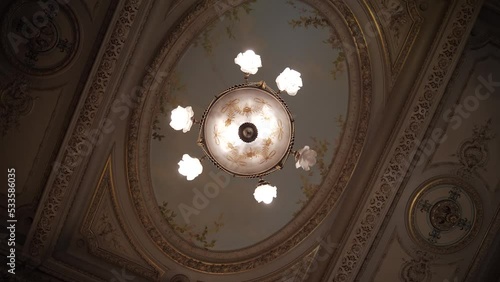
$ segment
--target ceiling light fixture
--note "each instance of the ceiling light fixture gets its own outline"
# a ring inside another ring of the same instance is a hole
[[[249,76],[257,73],[258,68],[262,67],[261,58],[253,50],[249,50],[244,53],[240,53],[234,60],[244,74],[245,83],[230,88],[217,95],[205,111],[200,122],[194,119],[194,112],[190,106],[184,108],[179,106],[171,112],[171,119],[170,126],[176,130],[181,130],[185,133],[189,131],[193,123],[200,124],[198,143],[202,148],[205,154],[201,160],[207,157],[220,169],[235,177],[260,178],[254,193],[255,201],[270,204],[277,195],[277,188],[263,179],[264,176],[281,169],[290,154],[294,155],[296,163],[296,169],[300,167],[308,171],[316,162],[316,152],[307,146],[297,151],[293,151],[294,139],[294,121],[290,111],[280,95],[282,91],[286,92],[291,96],[295,96],[302,86],[302,81],[300,73],[288,67],[277,77],[276,81],[279,91],[275,91],[263,81],[257,82],[248,82]],[[202,173],[203,168],[199,159],[184,154],[179,164],[179,173],[188,179],[192,180]]]

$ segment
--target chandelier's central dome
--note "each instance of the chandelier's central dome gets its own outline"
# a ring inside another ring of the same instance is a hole
[[[252,83],[233,87],[225,91],[214,99],[204,114],[201,124],[199,143],[212,161],[222,169],[235,176],[246,177],[259,177],[281,168],[293,145],[294,131],[293,119],[286,105],[276,92],[262,83]]]

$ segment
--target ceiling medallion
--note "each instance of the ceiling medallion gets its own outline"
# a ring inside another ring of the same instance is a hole
[[[277,188],[261,178],[282,168],[291,152],[295,157],[297,168],[301,167],[306,170],[316,163],[316,152],[307,146],[298,151],[293,151],[294,137],[294,120],[285,102],[280,95],[283,91],[294,97],[302,86],[302,80],[298,71],[287,68],[277,77],[276,81],[279,91],[275,91],[264,82],[248,82],[248,78],[257,72],[262,65],[260,56],[249,50],[244,53],[240,53],[235,59],[235,63],[239,65],[244,75],[245,83],[230,88],[217,95],[205,111],[200,121],[194,120],[194,112],[190,106],[184,107],[179,106],[171,112],[171,120],[170,125],[173,129],[188,132],[193,124],[200,124],[198,143],[206,154],[200,159],[184,154],[183,158],[179,163],[179,173],[186,176],[187,180],[192,180],[202,173],[203,168],[200,161],[206,158],[210,159],[218,168],[235,177],[260,178],[254,196],[257,201],[269,204],[277,195]]]
[[[474,237],[479,229],[482,216],[482,210],[478,195],[472,188],[460,179],[450,177],[433,180],[425,184],[419,191],[412,201],[409,212],[409,224],[411,237],[421,246],[431,251],[439,253],[450,253],[458,250],[466,246]]]
[[[80,39],[79,28],[78,22],[69,5],[59,2],[46,3],[43,1],[14,1],[2,19],[2,36],[4,37],[2,41],[3,48],[10,62],[25,73],[36,75],[43,75],[52,74],[66,67],[73,59],[77,51]]]

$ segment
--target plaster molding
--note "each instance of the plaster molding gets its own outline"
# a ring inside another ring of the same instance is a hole
[[[364,205],[353,229],[346,242],[345,246],[336,262],[334,269],[329,275],[329,281],[347,281],[351,279],[353,274],[360,266],[372,242],[378,231],[393,197],[400,188],[401,181],[408,167],[405,160],[412,158],[410,154],[415,147],[415,142],[425,129],[425,125],[430,116],[431,111],[446,85],[447,81],[455,63],[458,51],[462,49],[471,23],[479,11],[477,1],[468,0],[459,2],[459,8],[455,11],[452,21],[442,37],[443,41],[439,44],[439,48],[434,57],[433,63],[424,76],[424,80],[415,90],[418,94],[415,99],[409,115],[405,121],[390,157],[381,172],[379,180],[373,185],[377,188],[372,191]]]
[[[112,171],[112,159],[110,155],[107,160],[82,224],[80,230],[88,245],[90,253],[113,264],[125,267],[125,269],[152,280],[158,280],[161,275],[158,269],[150,261],[143,252],[136,247],[137,245],[132,239],[130,231],[128,231],[123,218],[121,215],[119,205],[117,201]],[[137,263],[133,256],[143,263]]]
[[[421,14],[421,10],[426,7],[418,4],[419,1],[413,0],[401,0],[389,1],[385,0],[373,1],[369,1],[363,0],[364,4],[370,12],[371,16],[379,34],[378,35],[383,43],[383,49],[387,58],[387,62],[390,67],[392,84],[396,80],[404,65],[406,60],[414,46],[415,41],[419,33],[424,20]],[[401,33],[404,29],[404,34]]]
[[[371,66],[366,43],[357,20],[348,6],[342,1],[332,1],[328,3],[315,0],[306,1],[322,12],[330,22],[335,22],[340,14],[353,41],[349,44],[350,51],[357,50],[349,55],[350,65],[353,69],[351,86],[355,99],[350,104],[353,108],[348,112],[355,117],[349,117],[352,143],[345,147],[346,160],[337,175],[330,173],[330,177],[324,182],[323,194],[316,196],[304,211],[281,231],[262,242],[248,248],[232,252],[217,253],[193,247],[172,231],[169,226],[161,221],[159,214],[151,204],[154,200],[148,176],[149,159],[142,157],[149,152],[148,145],[140,140],[150,140],[152,115],[146,106],[155,102],[159,94],[159,84],[164,83],[163,78],[173,67],[190,43],[197,31],[201,31],[204,25],[214,19],[215,11],[206,12],[213,7],[210,1],[201,2],[193,8],[172,32],[148,71],[143,83],[143,89],[139,96],[139,104],[131,119],[128,135],[128,167],[129,187],[138,216],[151,239],[165,255],[187,268],[208,273],[235,273],[249,270],[273,261],[287,253],[298,244],[305,240],[326,217],[330,213],[348,182],[363,148],[369,121],[372,89]],[[163,234],[169,234],[168,239]]]

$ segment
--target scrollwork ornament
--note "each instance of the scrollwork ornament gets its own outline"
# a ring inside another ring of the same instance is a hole
[[[111,157],[109,157],[100,178],[82,224],[80,228],[80,232],[83,238],[76,241],[83,241],[83,245],[88,245],[88,252],[93,255],[103,259],[116,265],[119,265],[130,271],[154,281],[158,280],[159,272],[136,246],[136,244],[131,240],[131,236],[127,230],[123,219],[120,213],[115,195],[111,164]],[[142,259],[148,267],[134,262],[122,255],[125,254],[129,256],[136,255]],[[110,203],[102,203],[105,198],[109,199]],[[106,206],[103,210],[102,206]],[[124,253],[121,255],[117,253]]]
[[[464,34],[450,31],[444,35],[444,41],[437,51],[437,61],[428,69],[432,70],[423,81],[423,89],[419,92],[421,96],[416,98],[417,102],[401,135],[387,165],[383,169],[379,187],[370,195],[363,215],[361,215],[352,232],[353,236],[348,239],[347,245],[341,254],[331,276],[334,281],[345,281],[349,279],[356,268],[366,249],[369,245],[367,244],[375,234],[377,224],[368,224],[364,219],[370,215],[374,217],[374,221],[380,222],[384,214],[381,210],[385,210],[389,200],[397,190],[401,172],[407,169],[406,164],[399,160],[409,158],[415,147],[415,142],[423,129],[423,125],[426,119],[430,114],[430,104],[437,99],[439,91],[443,86],[445,77],[450,70],[451,63],[438,65],[439,60],[444,59],[451,62],[458,48],[464,40]],[[466,27],[470,24],[477,9],[477,1],[471,0],[462,1],[450,24],[452,28]],[[362,245],[363,251],[354,253],[353,246]]]

